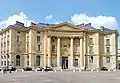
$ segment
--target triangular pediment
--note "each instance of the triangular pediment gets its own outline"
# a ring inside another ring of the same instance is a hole
[[[63,23],[58,24],[51,28],[52,30],[63,31],[78,31],[85,30],[81,28],[69,23],[65,22]]]

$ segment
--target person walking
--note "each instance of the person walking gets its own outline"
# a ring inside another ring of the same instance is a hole
[[[10,64],[9,69],[9,73],[11,73],[12,67]]]

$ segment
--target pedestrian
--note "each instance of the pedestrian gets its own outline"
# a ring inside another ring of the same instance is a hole
[[[11,73],[12,67],[10,64],[9,69],[9,73]]]
[[[2,70],[3,70],[3,74],[5,74],[5,67],[3,67]]]

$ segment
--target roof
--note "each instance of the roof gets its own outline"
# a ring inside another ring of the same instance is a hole
[[[91,23],[87,23],[89,24],[80,24],[79,26],[84,29],[92,30],[96,30],[97,29],[92,26],[91,27]]]
[[[39,23],[33,26],[36,28],[45,28],[56,25],[54,24],[49,24],[43,23]]]

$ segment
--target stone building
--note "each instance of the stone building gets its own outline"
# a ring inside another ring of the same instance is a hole
[[[27,27],[25,27],[23,23],[16,21],[16,24],[8,26],[8,27],[0,31],[0,66],[5,66],[11,65],[16,67],[17,68],[30,67],[35,68],[39,66],[42,67],[49,66],[70,69],[74,67],[83,68],[96,68],[105,66],[106,67],[112,68],[116,68],[117,60],[118,39],[118,33],[116,30],[112,30],[101,26],[99,30],[91,26],[91,24],[85,24],[75,25],[65,22],[58,24],[49,24],[41,23],[37,24],[31,23],[31,26]]]

